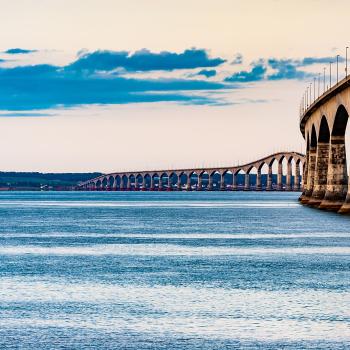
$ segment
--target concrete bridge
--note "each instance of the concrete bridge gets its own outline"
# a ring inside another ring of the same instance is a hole
[[[79,184],[77,190],[98,190],[102,191],[113,190],[127,191],[134,190],[152,191],[157,190],[186,190],[188,191],[195,190],[199,191],[204,190],[273,190],[300,191],[301,187],[302,177],[304,162],[304,155],[296,152],[279,152],[253,162],[242,165],[225,167],[211,168],[199,168],[144,171],[117,172],[104,175]],[[277,174],[273,175],[273,166],[277,162]],[[283,173],[283,163],[287,164],[286,176]],[[266,175],[261,173],[263,168],[267,168]]]
[[[343,79],[327,90],[319,97],[312,100],[311,91],[304,96],[301,108],[300,125],[300,129],[306,143],[306,165],[304,170],[303,191],[300,201],[304,204],[324,209],[346,213],[350,213],[350,195],[348,182],[347,163],[345,145],[345,134],[350,108],[350,76]]]

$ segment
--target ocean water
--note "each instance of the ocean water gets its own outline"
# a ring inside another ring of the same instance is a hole
[[[350,218],[304,207],[297,203],[298,193],[211,192],[173,193],[112,192],[40,193],[2,192],[0,196],[0,349],[350,349]]]

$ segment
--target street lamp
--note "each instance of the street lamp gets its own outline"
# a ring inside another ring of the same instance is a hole
[[[347,74],[348,68],[347,70],[348,62],[348,48],[350,47],[346,47],[346,62],[345,73],[347,78]]]
[[[312,83],[310,83],[310,91],[309,89],[310,93],[310,106],[312,102],[311,103],[312,99]]]
[[[326,84],[325,86],[326,79],[326,75],[325,73],[326,71],[326,67],[323,68],[324,74],[324,85],[323,83],[324,86],[323,93],[325,93],[325,88]]]
[[[320,96],[320,73],[318,73],[318,99]]]
[[[337,69],[337,85],[338,83],[338,66],[339,56],[341,55],[337,54],[339,55],[336,55]]]
[[[316,96],[315,98],[316,94],[315,96],[316,84],[316,79],[314,76],[314,83],[313,81],[314,87],[314,101],[316,100]]]
[[[332,62],[328,63],[330,64],[330,75],[329,76],[330,80],[330,84],[329,88],[331,88],[331,72]]]

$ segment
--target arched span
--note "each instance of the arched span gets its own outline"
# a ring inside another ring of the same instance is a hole
[[[312,128],[310,142],[310,148],[316,148],[317,146],[317,139],[316,130],[314,125],[312,125]]]
[[[337,110],[332,130],[332,136],[345,136],[345,133],[348,120],[348,113],[343,105],[340,105]]]
[[[327,120],[325,116],[323,116],[321,120],[319,132],[318,142],[324,143],[328,143],[330,139],[330,132]]]

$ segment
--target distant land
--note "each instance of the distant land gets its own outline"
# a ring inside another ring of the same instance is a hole
[[[0,191],[21,190],[35,191],[46,190],[73,190],[74,187],[78,182],[87,180],[101,175],[103,174],[98,172],[90,173],[51,173],[29,172],[0,172]]]

